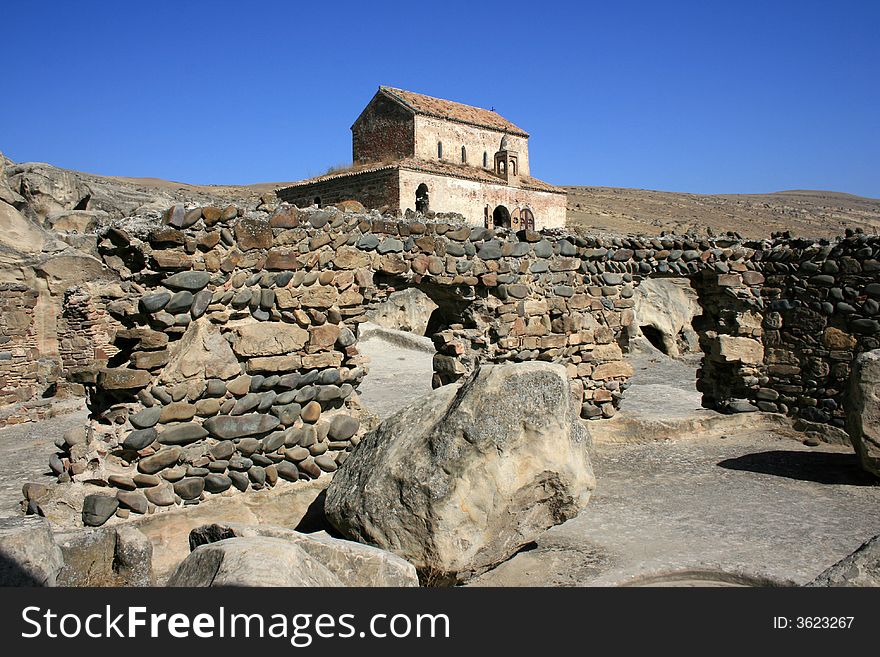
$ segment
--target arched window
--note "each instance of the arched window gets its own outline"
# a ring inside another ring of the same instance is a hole
[[[500,160],[498,161],[499,169],[499,174],[504,175],[506,172],[506,164],[504,160]]]
[[[438,159],[442,159],[443,155],[443,151],[442,142],[438,140],[437,147],[437,155]]]
[[[517,176],[517,162],[514,158],[514,160],[511,160],[511,175]]]
[[[318,196],[316,196],[314,200],[314,205],[318,206],[320,209],[321,205],[321,198]]]
[[[484,168],[488,168],[488,155],[486,151],[484,151],[483,158],[483,166]]]
[[[467,156],[466,147],[463,145],[461,148],[461,162],[466,164],[467,160]]]

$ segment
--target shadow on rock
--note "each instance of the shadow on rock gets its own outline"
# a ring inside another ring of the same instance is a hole
[[[773,450],[749,454],[721,461],[717,465],[726,469],[766,474],[798,480],[827,484],[866,486],[880,485],[880,481],[861,469],[856,455],[840,453]]]

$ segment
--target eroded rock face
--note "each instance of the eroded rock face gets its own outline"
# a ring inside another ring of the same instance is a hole
[[[517,365],[485,365],[462,383],[441,387],[388,419],[366,437],[336,473],[327,493],[326,516],[345,536],[394,552],[414,564],[426,582],[462,581],[501,562],[550,527],[577,515],[586,505],[596,484],[587,451],[589,440],[572,402],[565,370],[560,365],[532,362]]]
[[[691,288],[688,279],[658,279],[643,280],[634,290],[633,298],[635,303],[634,310],[636,320],[633,326],[644,327],[652,327],[659,334],[664,352],[673,357],[679,356],[683,347],[688,351],[699,351],[698,337],[692,326],[693,318],[702,313],[695,290]],[[619,276],[607,272],[606,276]]]
[[[438,308],[437,304],[423,292],[415,288],[409,288],[389,295],[388,300],[380,304],[377,308],[367,313],[368,319],[381,327],[411,332],[420,335],[425,335],[432,313]]]
[[[47,520],[36,516],[0,518],[0,586],[56,586],[57,577],[63,566],[63,558],[62,551],[56,543]]]
[[[867,541],[851,554],[824,571],[807,586],[820,587],[880,587],[880,534]]]
[[[337,587],[343,585],[332,572],[295,543],[284,539],[262,536],[227,539],[199,546],[178,566],[168,581],[168,586],[293,586],[300,587],[323,586]]]
[[[863,468],[880,478],[880,386],[880,349],[861,353],[855,360],[849,386],[849,394],[847,398],[846,427]]]

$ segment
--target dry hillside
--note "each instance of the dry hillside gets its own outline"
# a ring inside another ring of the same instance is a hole
[[[837,192],[797,190],[765,194],[705,195],[622,188],[572,186],[564,188],[568,191],[568,223],[597,233],[618,234],[658,234],[662,231],[681,233],[691,230],[704,233],[708,227],[717,233],[733,230],[748,238],[764,238],[776,231],[790,231],[793,235],[816,238],[840,235],[847,228],[860,228],[873,235],[880,229],[880,199],[873,199]]]

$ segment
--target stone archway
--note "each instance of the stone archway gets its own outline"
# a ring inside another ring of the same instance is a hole
[[[511,228],[511,216],[509,211],[504,205],[498,205],[493,212],[493,226],[497,228],[501,227],[506,228]]]

